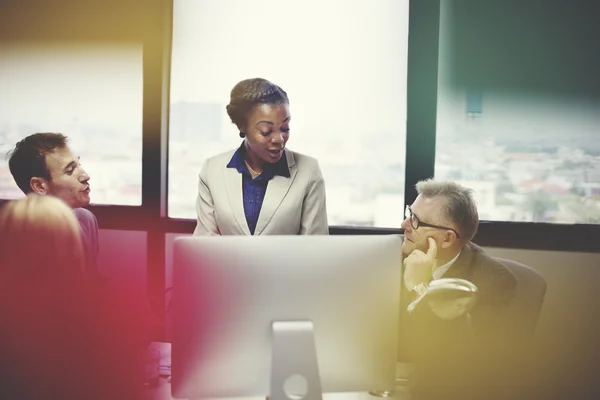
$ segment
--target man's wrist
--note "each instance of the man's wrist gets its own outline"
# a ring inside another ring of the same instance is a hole
[[[417,297],[421,297],[425,295],[427,293],[428,289],[428,284],[423,282],[414,286],[410,291],[415,293]]]
[[[407,310],[410,313],[414,312],[413,311],[416,307],[423,299],[427,293],[428,289],[428,284],[426,283],[420,283],[416,285],[411,289],[411,293],[415,293],[415,299],[408,305]]]

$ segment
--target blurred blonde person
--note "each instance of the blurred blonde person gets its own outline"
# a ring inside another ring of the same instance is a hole
[[[3,298],[0,307],[1,332],[0,347],[4,366],[0,381],[0,397],[7,395],[14,399],[57,398],[115,399],[126,398],[142,398],[143,382],[141,361],[145,347],[144,322],[140,310],[130,307],[133,303],[94,279],[88,279],[78,222],[72,209],[56,197],[30,194],[26,198],[9,202],[0,209],[0,282]]]
[[[40,281],[44,278],[51,278],[54,283],[58,280],[58,276],[72,280],[84,281],[84,253],[77,220],[72,210],[63,201],[54,197],[31,194],[24,199],[8,202],[0,211],[0,228],[1,234],[0,246],[3,266],[0,271],[3,278],[30,278],[36,281]]]

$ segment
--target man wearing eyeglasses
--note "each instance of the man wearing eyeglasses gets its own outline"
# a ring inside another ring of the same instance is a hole
[[[515,276],[502,264],[488,255],[479,247],[471,242],[477,231],[479,221],[477,209],[472,190],[450,181],[425,180],[416,185],[418,196],[412,205],[406,206],[405,219],[402,224],[405,234],[402,250],[404,257],[404,266],[402,304],[403,315],[401,319],[400,360],[409,360],[416,363],[419,385],[440,390],[444,387],[444,396],[449,396],[448,388],[465,388],[476,382],[483,382],[484,371],[489,374],[491,370],[486,370],[486,361],[497,367],[492,360],[499,360],[498,354],[510,344],[510,335],[504,335],[504,311],[514,294],[517,283]],[[468,314],[450,311],[438,312],[427,299],[428,290],[440,278],[463,278],[478,287],[477,302]]]

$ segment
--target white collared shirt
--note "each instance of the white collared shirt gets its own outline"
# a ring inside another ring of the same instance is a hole
[[[449,268],[456,260],[459,256],[461,252],[459,252],[454,258],[445,264],[441,266],[436,268],[433,272],[433,279],[439,279],[446,273]]]

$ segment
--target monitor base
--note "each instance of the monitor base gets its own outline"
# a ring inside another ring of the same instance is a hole
[[[314,337],[313,323],[309,321],[275,321],[272,325],[273,340],[272,345],[271,379],[269,400],[322,400],[322,389],[319,372]]]

